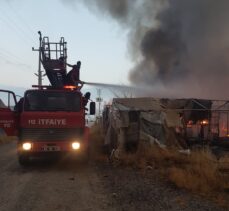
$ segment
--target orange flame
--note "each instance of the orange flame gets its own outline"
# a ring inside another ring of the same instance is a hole
[[[208,125],[209,124],[208,120],[202,120],[200,124],[203,125]]]

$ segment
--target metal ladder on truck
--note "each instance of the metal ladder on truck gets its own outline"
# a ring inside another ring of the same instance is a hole
[[[44,68],[47,76],[50,82],[53,87],[63,87],[67,71],[66,65],[67,63],[67,42],[65,42],[64,37],[61,37],[60,42],[49,42],[49,38],[47,37],[43,37],[41,44],[41,61]]]

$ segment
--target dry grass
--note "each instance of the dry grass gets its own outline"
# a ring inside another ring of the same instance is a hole
[[[173,166],[169,168],[168,172],[168,176],[169,180],[176,184],[179,187],[188,189],[195,192],[195,191],[203,193],[207,193],[213,191],[220,190],[223,188],[223,184],[221,179],[219,178],[221,177],[219,173],[217,163],[215,159],[214,160],[214,156],[207,151],[198,151],[200,152],[195,152],[190,155],[188,159],[188,163],[181,168],[182,167],[177,166]]]
[[[176,149],[169,149],[171,150],[166,149],[162,149],[156,146],[154,147],[150,147],[142,145],[140,145],[136,153],[123,153],[120,157],[120,163],[126,165],[130,165],[137,168],[143,169],[147,167],[147,166],[151,166],[155,168],[167,168],[173,165],[177,165],[181,166],[188,162],[187,156],[178,152]]]
[[[180,153],[176,148],[166,148],[162,149],[157,146],[150,147],[145,144],[140,144],[136,153],[121,153],[118,158],[114,162],[115,165],[128,166],[144,170],[151,169],[157,169],[163,177],[180,188],[184,188],[201,194],[206,194],[224,191],[225,189],[229,190],[229,156],[220,158],[219,160],[208,150],[201,150],[193,151],[189,154]],[[92,156],[94,160],[107,161],[107,156],[102,153],[101,147],[103,144],[104,139],[100,131],[99,125],[94,125],[91,129],[91,134]],[[220,203],[224,203],[224,199],[219,199]]]
[[[219,163],[219,169],[222,173],[223,172],[229,173],[229,155],[227,155],[225,156],[220,158]]]
[[[146,169],[158,169],[169,182],[171,182],[180,188],[184,188],[189,190],[203,194],[207,194],[219,191],[219,192],[229,188],[228,175],[222,174],[222,169],[229,169],[229,157],[225,157],[218,160],[216,158],[209,150],[201,150],[195,151],[190,154],[184,154],[180,153],[177,149],[162,149],[156,146],[151,148],[142,146],[140,146],[137,152],[133,154],[124,154],[120,157],[119,164],[126,165],[145,170]]]

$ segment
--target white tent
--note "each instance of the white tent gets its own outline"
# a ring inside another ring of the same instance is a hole
[[[161,146],[171,145],[179,147],[185,144],[181,144],[179,139],[177,139],[176,135],[176,131],[181,130],[183,126],[181,121],[179,112],[174,110],[167,110],[163,104],[162,104],[160,99],[150,98],[114,98],[111,106],[105,109],[103,115],[103,125],[105,137],[105,145],[109,145],[110,147],[115,149],[119,148],[123,149],[124,148],[128,149],[135,148],[139,143],[139,141],[143,141],[150,144],[155,143]]]

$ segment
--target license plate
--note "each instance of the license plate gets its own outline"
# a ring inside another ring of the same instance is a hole
[[[58,146],[45,146],[41,149],[44,151],[60,151],[60,147]]]

